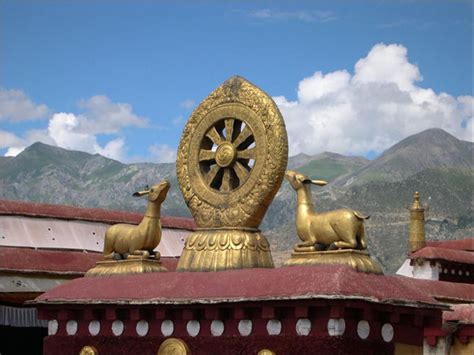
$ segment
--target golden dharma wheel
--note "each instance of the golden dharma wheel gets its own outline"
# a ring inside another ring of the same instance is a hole
[[[257,228],[282,181],[286,167],[288,150],[286,129],[281,114],[272,99],[260,89],[241,77],[232,77],[213,92],[196,108],[185,127],[178,152],[177,161],[177,175],[182,193],[198,225],[203,228],[237,227],[246,228]]]

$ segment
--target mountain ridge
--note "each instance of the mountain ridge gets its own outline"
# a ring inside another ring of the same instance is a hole
[[[378,157],[370,162],[363,168],[347,176],[338,178],[334,183],[339,186],[347,186],[355,184],[365,183],[369,181],[400,181],[425,169],[440,167],[472,168],[473,164],[472,158],[474,143],[460,140],[441,129],[437,128],[431,128],[410,136],[404,139],[387,149]]]

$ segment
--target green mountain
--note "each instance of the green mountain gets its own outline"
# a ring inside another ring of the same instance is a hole
[[[167,202],[163,207],[164,213],[181,216],[190,216],[179,191],[176,179],[174,164],[153,164],[149,163],[129,164],[124,164],[97,154],[93,155],[77,151],[72,151],[39,143],[35,143],[16,156],[0,165],[0,198],[73,205],[85,207],[95,207],[141,211],[145,204],[144,200],[131,197],[133,193],[147,185],[152,185],[164,179],[169,179],[173,187],[169,193]]]
[[[423,202],[429,206],[426,216],[426,228],[428,239],[455,239],[474,235],[473,206],[473,195],[474,187],[472,153],[474,144],[460,140],[439,129],[431,129],[406,138],[386,151],[372,162],[360,157],[348,157],[332,153],[313,155],[301,154],[289,158],[288,167],[302,172],[313,178],[324,179],[332,182],[324,187],[313,186],[313,197],[317,211],[324,211],[346,207],[360,210],[372,216],[366,223],[370,251],[383,265],[387,272],[394,272],[406,257],[409,215],[407,208],[411,202],[415,191],[420,191]],[[0,158],[0,198],[113,209],[143,211],[146,201],[131,197],[132,193],[165,178],[170,180],[172,186],[163,207],[164,214],[180,216],[190,216],[178,187],[174,164],[154,164],[150,163],[126,164],[97,155],[63,149],[36,142],[14,158]],[[283,261],[298,241],[294,224],[296,203],[296,193],[285,180],[266,215],[261,228],[268,237],[277,258]]]
[[[425,169],[446,167],[463,168],[471,169],[473,165],[473,144],[470,142],[462,141],[458,139],[441,129],[433,128],[408,137],[388,149],[380,156],[376,159],[372,161],[363,168],[347,176],[341,177],[334,183],[339,186],[362,185],[371,181],[400,181],[409,177]]]
[[[325,180],[329,182],[334,180],[335,178],[344,176],[351,173],[358,171],[369,163],[369,160],[362,157],[357,157],[345,156],[335,153],[325,152],[311,157],[313,158],[305,164],[296,169],[307,176],[316,177]]]

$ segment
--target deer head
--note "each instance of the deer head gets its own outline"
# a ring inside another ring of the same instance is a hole
[[[287,170],[285,174],[286,179],[287,179],[292,187],[296,190],[300,189],[301,188],[306,184],[314,184],[320,186],[324,186],[329,182],[327,182],[323,180],[313,180],[302,174],[298,172],[290,170]]]

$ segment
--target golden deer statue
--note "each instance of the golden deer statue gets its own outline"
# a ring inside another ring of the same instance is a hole
[[[298,243],[294,250],[304,251],[332,249],[366,249],[367,245],[365,236],[364,219],[370,218],[354,210],[348,209],[342,209],[321,213],[315,212],[311,192],[311,183],[322,187],[328,183],[322,180],[312,180],[300,173],[288,169],[285,176],[297,194],[296,224],[298,237],[302,240],[302,243]]]
[[[121,224],[117,224],[110,227],[106,232],[104,244],[104,259],[114,259],[115,253],[119,254],[126,259],[147,259],[152,256],[159,260],[159,254],[155,255],[153,251],[161,241],[161,230],[160,213],[161,205],[165,199],[170,187],[169,181],[165,180],[144,191],[135,192],[133,196],[141,196],[148,195],[148,202],[145,214],[139,225]]]

